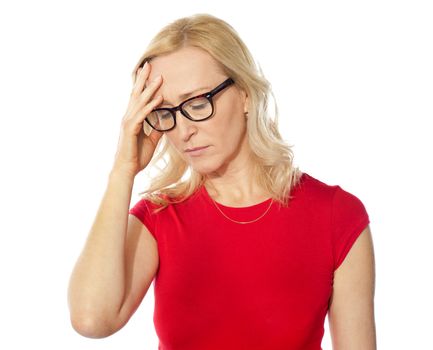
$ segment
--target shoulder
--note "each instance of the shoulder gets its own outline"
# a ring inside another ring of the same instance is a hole
[[[197,205],[196,203],[203,191],[200,186],[194,190],[192,194],[186,195],[177,193],[171,189],[167,189],[157,192],[149,194],[143,196],[140,202],[148,208],[148,210],[155,214],[164,212],[177,211],[180,209],[188,207],[192,205]]]
[[[293,191],[293,197],[301,196],[310,201],[328,202],[331,201],[335,193],[339,187],[338,185],[331,185],[314,177],[308,173],[304,172],[303,173],[298,183],[295,187]]]
[[[336,211],[340,208],[347,210],[353,209],[354,210],[363,208],[363,204],[359,198],[356,195],[337,184],[330,184],[316,178],[309,174],[304,172],[301,177],[299,183],[294,188],[292,194],[294,200],[298,199],[316,208],[320,207],[324,207],[328,208],[333,207]]]
[[[152,193],[152,194],[147,193],[140,198],[132,207],[129,212],[132,214],[147,215],[154,215],[166,207],[168,205],[165,205],[169,199],[165,195],[157,194]]]

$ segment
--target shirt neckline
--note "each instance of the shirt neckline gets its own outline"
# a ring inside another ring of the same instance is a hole
[[[202,188],[202,192],[205,196],[210,202],[214,202],[220,207],[227,210],[232,211],[239,211],[237,212],[244,211],[248,211],[263,207],[269,204],[272,199],[272,197],[269,198],[261,202],[248,206],[237,207],[227,206],[218,202],[211,198],[211,197],[207,191],[207,190],[203,183]]]

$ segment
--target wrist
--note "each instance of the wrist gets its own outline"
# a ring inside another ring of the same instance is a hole
[[[132,172],[128,170],[124,169],[113,168],[110,172],[109,175],[109,179],[112,180],[116,180],[118,179],[122,181],[129,182],[133,183],[135,178],[135,174]]]

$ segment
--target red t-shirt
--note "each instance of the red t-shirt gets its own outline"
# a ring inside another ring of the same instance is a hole
[[[274,202],[266,215],[256,222],[242,225],[229,220],[218,211],[204,186],[182,203],[171,205],[157,214],[150,214],[155,205],[141,198],[129,212],[141,220],[157,240],[159,256],[159,267],[154,282],[155,303],[154,322],[159,341],[159,350],[228,350],[232,349],[265,350],[320,350],[324,331],[324,323],[332,290],[334,272],[343,261],[352,245],[369,222],[369,217],[363,204],[357,197],[338,186],[330,186],[303,172],[300,183],[292,190],[293,197],[285,209]],[[217,205],[227,216],[238,221],[250,221],[260,216],[269,206],[271,199],[255,205],[240,208]]]

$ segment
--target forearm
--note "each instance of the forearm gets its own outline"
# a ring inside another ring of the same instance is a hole
[[[99,323],[103,327],[107,327],[104,323],[108,324],[116,317],[121,306],[124,295],[125,283],[125,240],[127,229],[129,208],[134,179],[121,173],[112,171],[109,176],[107,187],[82,252],[74,268],[70,281],[68,295],[72,322]]]

